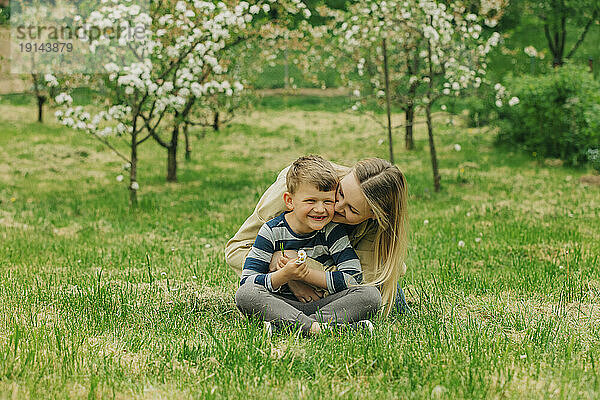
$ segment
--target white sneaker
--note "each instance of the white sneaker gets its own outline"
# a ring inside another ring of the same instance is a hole
[[[367,332],[371,335],[373,335],[374,329],[373,323],[369,320],[362,320],[352,324],[358,329],[363,330]]]
[[[270,337],[273,335],[273,331],[274,331],[272,323],[268,321],[263,321],[264,330],[267,336]]]

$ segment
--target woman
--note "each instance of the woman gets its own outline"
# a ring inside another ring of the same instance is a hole
[[[380,290],[385,316],[389,315],[396,301],[398,279],[406,273],[404,261],[407,245],[407,194],[405,177],[398,168],[385,160],[377,158],[371,158],[360,161],[352,168],[333,164],[340,178],[336,198],[334,222],[350,225],[349,238],[361,262],[365,284],[376,285]],[[244,223],[232,239],[226,244],[225,253],[227,263],[240,275],[246,257],[263,223],[286,210],[283,200],[283,194],[286,190],[285,178],[289,167],[280,172],[275,183],[270,186],[260,199],[253,213]],[[323,294],[300,282],[295,282],[290,288],[297,298],[305,302],[316,301]],[[325,269],[318,261],[308,259],[309,268]],[[277,252],[273,257],[271,266],[275,267],[282,253]],[[286,250],[286,256],[294,258],[297,254],[289,254]]]

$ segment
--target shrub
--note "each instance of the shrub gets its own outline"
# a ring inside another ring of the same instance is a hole
[[[521,100],[518,105],[511,107],[505,105],[498,110],[500,131],[498,137],[498,141],[519,146],[531,152],[535,152],[541,156],[561,159],[570,165],[579,165],[587,161],[587,149],[600,147],[600,85],[586,69],[570,66],[563,66],[543,76],[527,76],[510,79],[507,85],[512,94]]]
[[[467,122],[469,127],[476,127],[488,125],[498,117],[497,108],[494,104],[494,92],[489,86],[482,86],[471,96],[467,97],[464,101],[465,107],[469,110]]]

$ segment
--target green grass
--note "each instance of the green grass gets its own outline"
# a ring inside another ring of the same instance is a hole
[[[299,99],[293,108],[267,103],[220,131],[193,140],[193,161],[180,162],[179,183],[165,184],[166,153],[149,141],[140,149],[140,208],[132,214],[128,208],[126,184],[115,181],[123,163],[91,138],[50,123],[45,125],[23,122],[35,118],[34,106],[0,105],[0,390],[0,398],[379,398],[594,398],[599,395],[600,315],[600,280],[599,187],[581,184],[579,178],[590,171],[550,167],[514,150],[493,148],[493,132],[444,125],[446,116],[437,114],[436,138],[443,180],[443,192],[433,194],[425,127],[416,129],[417,151],[403,151],[401,132],[396,135],[396,160],[408,178],[411,227],[408,272],[402,281],[415,315],[377,320],[374,338],[344,333],[310,340],[286,336],[265,337],[259,324],[240,317],[232,300],[238,280],[224,262],[223,248],[280,170],[301,154],[317,153],[347,166],[364,157],[387,155],[383,130],[369,119],[332,111],[333,105],[315,112],[310,100]],[[462,145],[460,153],[453,149],[454,142]]]

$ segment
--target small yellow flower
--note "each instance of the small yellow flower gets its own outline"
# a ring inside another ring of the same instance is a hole
[[[460,168],[460,172],[463,173],[464,173],[465,169],[464,171],[464,168]]]
[[[535,157],[537,156],[537,152],[533,152],[532,154],[534,158]]]
[[[11,202],[15,202],[16,200],[15,196],[14,198],[13,196],[10,200]]]

